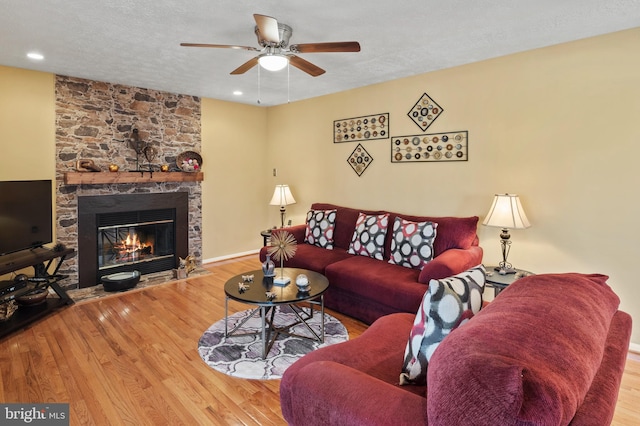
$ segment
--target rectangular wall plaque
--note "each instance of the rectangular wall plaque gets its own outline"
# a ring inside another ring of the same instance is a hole
[[[333,123],[334,143],[351,142],[379,139],[388,139],[390,134],[389,113],[382,113],[372,115],[335,120]]]
[[[468,131],[456,131],[454,132],[436,133],[419,135],[395,136],[391,138],[391,163],[424,162],[468,161]]]

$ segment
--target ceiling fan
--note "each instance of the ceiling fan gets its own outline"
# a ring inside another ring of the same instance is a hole
[[[241,65],[229,74],[236,75],[243,74],[258,64],[264,68],[273,71],[281,70],[289,64],[314,77],[321,75],[326,71],[296,55],[300,53],[341,52],[360,52],[360,45],[357,41],[312,43],[298,44],[289,45],[289,41],[292,34],[292,28],[286,24],[280,23],[273,17],[257,14],[253,14],[256,23],[255,32],[260,48],[245,46],[212,44],[192,43],[180,43],[181,46],[192,47],[227,48],[260,52],[260,54]]]

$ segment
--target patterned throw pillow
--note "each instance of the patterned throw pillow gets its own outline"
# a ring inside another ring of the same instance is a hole
[[[331,250],[334,246],[334,241],[333,236],[335,227],[336,213],[337,210],[311,210],[307,213],[305,235],[305,242],[312,245]]]
[[[417,313],[405,351],[405,357],[400,378],[400,384],[426,384],[427,367],[432,354],[443,339],[453,330],[462,325],[479,312],[482,306],[482,296],[485,284],[485,270],[483,265],[479,265],[460,274],[440,280],[431,280]]]
[[[368,215],[364,213],[360,213],[356,222],[354,231],[348,251],[348,253],[370,257],[383,261],[385,239],[388,226],[388,222],[389,214],[375,215]]]
[[[436,234],[437,223],[427,221],[423,222],[412,222],[396,216],[393,227],[393,237],[391,243],[391,252],[389,263],[416,269],[423,269],[424,265],[433,259],[433,246]]]

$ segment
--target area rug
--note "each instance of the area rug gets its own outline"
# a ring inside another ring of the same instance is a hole
[[[224,337],[225,323],[224,319],[217,322],[207,329],[199,340],[198,347],[199,353],[204,362],[214,369],[228,375],[240,378],[251,379],[280,379],[287,368],[304,355],[318,348],[348,340],[348,332],[342,323],[334,317],[325,313],[325,332],[324,343],[293,336],[279,335],[267,355],[266,359],[262,359],[263,344],[259,335],[251,336],[234,336]],[[274,322],[276,327],[295,322],[295,315],[288,306],[277,306]],[[244,323],[238,333],[259,332],[261,320],[258,312]],[[230,330],[250,316],[253,310],[247,310],[228,316],[228,330]],[[320,315],[317,311],[308,322],[312,329],[319,334],[321,329]],[[304,325],[300,324],[291,328],[293,333],[305,336],[312,336],[309,331]]]

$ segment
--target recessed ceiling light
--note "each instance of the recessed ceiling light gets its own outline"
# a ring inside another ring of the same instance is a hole
[[[43,60],[44,58],[44,56],[42,54],[34,52],[31,52],[27,54],[27,57],[34,60]]]
[[[239,90],[235,90],[233,93],[234,95],[239,96],[243,94],[243,92]]]

